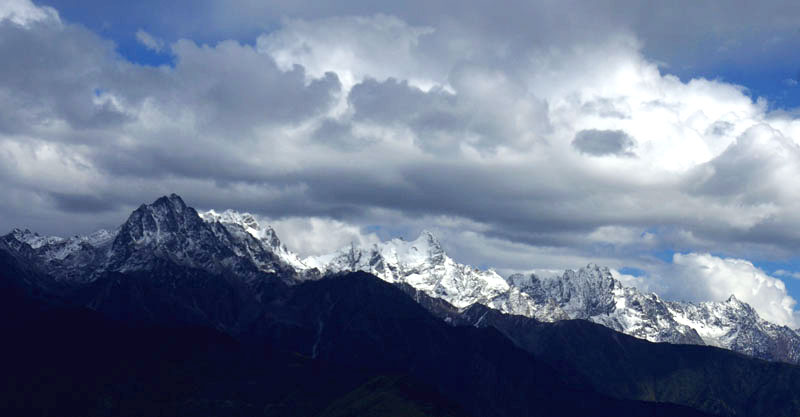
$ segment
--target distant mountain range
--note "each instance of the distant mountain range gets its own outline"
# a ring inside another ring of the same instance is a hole
[[[751,307],[733,298],[723,302],[694,304],[665,301],[622,286],[607,269],[592,265],[551,278],[515,275],[508,278],[454,262],[429,232],[410,242],[397,239],[367,248],[349,247],[329,255],[302,259],[287,249],[269,226],[259,225],[253,216],[232,211],[199,213],[174,194],[137,208],[119,229],[70,238],[44,237],[26,230],[15,230],[0,239],[0,328],[15,354],[4,357],[3,400],[14,414],[58,415],[382,415],[381,410],[403,410],[404,415],[516,416],[521,415],[655,415],[800,416],[800,367],[764,361],[714,347],[719,346],[757,358],[797,363],[800,338],[794,330],[763,321]],[[73,397],[70,387],[85,385],[85,393]]]

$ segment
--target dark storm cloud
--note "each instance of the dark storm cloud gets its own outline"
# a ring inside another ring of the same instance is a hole
[[[698,166],[687,179],[687,189],[698,195],[710,196],[735,200],[750,205],[767,205],[781,201],[785,184],[781,180],[781,176],[797,172],[796,164],[800,159],[800,146],[764,124],[750,129],[743,134],[723,152],[708,163]]]
[[[379,82],[373,79],[368,79],[354,86],[349,95],[348,100],[355,107],[356,113],[356,118],[369,120],[381,123],[394,123],[399,122],[415,124],[425,124],[424,120],[420,121],[420,118],[426,119],[433,108],[435,113],[455,113],[456,101],[455,95],[440,91],[426,93],[417,88],[409,86],[407,81],[401,81],[391,78],[383,82]],[[442,129],[452,129],[460,127],[458,123],[443,124],[434,127]]]
[[[173,175],[221,180],[260,182],[265,177],[255,174],[261,168],[242,161],[241,154],[223,150],[232,141],[246,147],[254,128],[266,124],[294,123],[326,110],[333,102],[341,87],[336,75],[331,73],[307,83],[304,69],[298,66],[289,72],[280,71],[270,57],[256,53],[251,47],[232,42],[222,43],[214,47],[196,45],[187,41],[181,42],[173,49],[178,59],[174,69],[159,69],[134,66],[124,61],[114,53],[112,44],[77,26],[37,24],[33,29],[6,22],[0,22],[0,55],[16,58],[0,60],[0,132],[8,134],[30,133],[61,120],[72,129],[55,133],[45,130],[42,137],[57,142],[94,145],[85,154],[95,165],[111,175],[158,178]],[[125,131],[124,125],[142,125],[136,114],[126,113],[117,107],[141,111],[145,97],[161,117],[178,119],[190,113],[198,122],[196,128],[188,131],[179,126],[154,133]],[[130,134],[137,136],[134,144],[123,137]]]
[[[615,100],[604,98],[593,100],[583,104],[582,109],[587,112],[596,114],[601,117],[612,117],[614,118],[625,119],[630,117],[630,110],[625,102],[615,102]]]
[[[110,200],[108,196],[98,196],[82,194],[74,194],[55,192],[51,192],[47,194],[54,202],[56,207],[67,212],[92,213],[106,212],[114,209],[118,207],[119,202]]]
[[[138,146],[124,150],[114,146],[95,149],[91,156],[96,166],[108,175],[132,178],[162,179],[172,176],[201,179],[210,179],[223,182],[233,180],[247,182],[261,181],[264,177],[255,174],[260,168],[243,160],[231,152],[224,152],[219,149],[225,146],[225,142],[213,141],[204,141],[198,138],[175,136],[170,137],[171,141]]]
[[[408,85],[407,81],[399,81],[391,78],[382,83],[370,78],[352,88],[348,98],[349,102],[355,110],[355,118],[381,124],[400,124],[410,126],[416,133],[418,142],[423,148],[435,151],[453,151],[469,128],[469,122],[459,107],[456,96],[443,91],[424,92],[417,88]]]
[[[524,139],[525,133],[539,133],[538,131],[520,132],[508,118],[513,111],[513,100],[497,103],[490,102],[487,96],[485,103],[478,100],[473,96],[453,94],[436,87],[426,92],[406,82],[390,78],[382,82],[368,79],[354,86],[347,99],[355,111],[354,120],[383,124],[406,126],[414,132],[416,143],[423,149],[438,154],[457,152],[462,144],[468,144],[483,151],[494,151],[499,145],[527,147],[531,143]],[[546,114],[546,106],[534,97],[527,97],[532,108],[526,116],[533,120],[542,120],[537,127],[541,132],[549,128]]]
[[[43,24],[38,25],[34,31],[6,21],[0,23],[0,56],[7,57],[0,61],[0,131],[7,133],[23,133],[55,117],[63,119],[76,129],[89,129],[116,126],[126,121],[127,117],[108,103],[96,105],[93,99],[113,82],[115,58],[113,43],[99,39],[92,32],[73,26],[58,28]]]
[[[359,137],[354,134],[351,124],[331,119],[326,117],[312,135],[313,139],[329,147],[345,151],[353,151],[358,150],[375,143],[378,139],[367,137]]]
[[[610,221],[635,224],[646,220],[640,217],[627,218],[616,210],[613,195],[583,195],[566,191],[576,185],[557,181],[521,167],[490,166],[481,169],[463,164],[441,162],[429,164],[410,164],[401,170],[402,177],[395,181],[387,181],[366,172],[357,165],[348,168],[324,169],[310,167],[296,176],[271,179],[270,184],[303,184],[306,188],[303,207],[281,207],[274,201],[267,201],[258,211],[276,215],[299,209],[303,214],[330,216],[336,210],[335,217],[356,222],[368,208],[396,210],[407,216],[447,215],[472,219],[493,226],[487,235],[535,245],[556,246],[579,244],[583,235]],[[594,213],[583,212],[580,208],[593,204],[598,210]],[[530,178],[525,182],[509,180],[512,178]],[[601,207],[600,201],[606,200],[607,207]]]
[[[586,241],[586,235],[608,224],[634,228],[649,227],[660,241],[647,250],[719,250],[715,242],[726,241],[739,243],[725,246],[734,253],[768,255],[770,240],[795,246],[800,240],[770,222],[764,222],[747,229],[731,229],[724,218],[712,219],[704,216],[691,220],[688,214],[700,212],[702,207],[686,207],[683,212],[665,206],[664,199],[681,198],[678,192],[656,189],[647,191],[619,186],[613,187],[584,178],[561,182],[521,167],[506,169],[498,166],[481,169],[464,165],[441,164],[411,165],[406,168],[400,181],[387,182],[354,167],[349,169],[308,169],[296,176],[271,179],[268,183],[302,185],[306,191],[288,200],[277,198],[249,204],[248,209],[278,217],[288,213],[300,215],[327,216],[357,222],[373,208],[396,210],[411,218],[432,215],[446,215],[469,219],[491,226],[484,235],[541,247],[567,247],[578,248],[599,255],[622,249],[611,246],[597,246]],[[690,230],[707,240],[707,247],[703,243],[687,241],[685,232]],[[639,207],[634,209],[624,203],[634,194],[638,194]],[[509,181],[509,178],[537,178],[539,183]],[[205,196],[198,196],[198,204],[204,204]],[[570,192],[571,188],[582,192]],[[642,250],[632,247],[626,250]]]
[[[307,86],[304,68],[296,66],[289,72],[281,71],[270,57],[255,51],[253,47],[230,41],[220,43],[213,47],[206,45],[200,46],[188,41],[181,41],[172,47],[177,61],[175,69],[170,75],[175,85],[180,105],[188,103],[196,107],[207,129],[220,129],[229,136],[230,131],[247,131],[251,126],[273,122],[286,123],[295,122],[316,114],[330,106],[335,95],[339,92],[341,85],[335,73],[328,73],[322,78],[312,80]]]
[[[620,156],[635,156],[633,149],[636,144],[635,140],[622,130],[602,130],[590,129],[578,131],[575,136],[572,142],[572,146],[583,153],[595,156],[615,155]]]
[[[341,87],[338,78],[332,73],[307,84],[302,66],[288,72],[280,71],[270,57],[256,53],[252,47],[232,42],[223,42],[213,47],[182,41],[176,44],[173,51],[178,62],[173,70],[161,70],[131,65],[116,54],[114,44],[78,26],[69,24],[60,25],[36,24],[34,30],[6,21],[0,23],[0,55],[13,58],[0,61],[0,131],[11,133],[23,132],[54,119],[62,119],[76,129],[85,130],[111,129],[132,121],[132,116],[121,111],[119,107],[139,106],[145,97],[158,97],[163,110],[177,104],[177,111],[185,110],[186,105],[193,107],[209,129],[217,129],[228,134],[238,131],[247,132],[254,124],[274,122],[283,123],[297,121],[328,107]],[[87,136],[73,136],[74,140],[83,140]],[[121,100],[119,106],[112,100]]]

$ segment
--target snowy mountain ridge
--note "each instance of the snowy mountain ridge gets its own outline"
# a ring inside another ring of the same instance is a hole
[[[520,315],[550,322],[566,319],[585,319],[633,336],[655,342],[709,345],[730,349],[764,359],[800,363],[800,334],[794,330],[762,320],[753,308],[732,296],[727,301],[695,303],[662,300],[657,294],[644,294],[632,287],[626,287],[613,276],[608,268],[590,264],[575,271],[567,270],[563,274],[545,278],[532,274],[527,276],[516,274],[504,279],[492,269],[484,271],[456,262],[446,254],[437,238],[430,231],[422,231],[416,240],[394,239],[364,248],[351,245],[331,254],[306,258],[299,262],[296,256],[281,255],[303,275],[313,271],[315,276],[351,271],[369,272],[390,283],[404,283],[432,297],[441,299],[462,310],[477,302],[505,313]],[[258,236],[262,229],[251,216],[230,212],[227,216],[231,223],[250,224],[251,233]],[[289,251],[281,245],[281,254]]]
[[[509,283],[493,270],[482,271],[467,265],[458,264],[445,253],[436,237],[430,231],[423,231],[416,240],[410,241],[395,239],[366,248],[348,247],[329,255],[307,258],[305,264],[310,268],[315,268],[323,274],[351,271],[362,271],[369,272],[391,283],[405,283],[434,297],[440,298],[459,308],[463,308],[478,302],[483,303],[508,291]]]
[[[492,270],[483,270],[459,263],[450,258],[432,232],[424,231],[413,241],[394,239],[367,247],[348,246],[330,254],[302,259],[284,245],[270,225],[261,225],[253,215],[232,210],[197,212],[174,194],[137,208],[124,224],[114,231],[101,230],[90,235],[65,238],[41,236],[30,231],[17,229],[0,238],[0,248],[5,247],[58,280],[80,283],[90,282],[106,271],[135,271],[156,268],[162,260],[215,273],[233,274],[249,284],[264,278],[264,274],[273,274],[290,283],[348,271],[367,271],[390,283],[408,285],[432,297],[441,299],[463,311],[476,302],[503,312],[549,322],[567,319],[585,319],[633,336],[655,342],[714,345],[764,359],[800,363],[800,335],[797,331],[762,320],[753,308],[733,297],[721,302],[689,303],[663,300],[655,294],[643,294],[635,288],[622,286],[609,269],[592,264],[551,277],[515,274],[505,279]]]
[[[291,266],[296,270],[300,271],[308,268],[298,256],[292,252],[281,242],[273,228],[268,225],[261,226],[252,214],[248,213],[241,213],[229,209],[219,213],[213,210],[199,213],[200,217],[206,222],[211,224],[218,223],[224,226],[229,232],[238,233],[237,227],[241,227],[242,230],[254,238],[258,240],[265,250],[269,250],[283,262]]]

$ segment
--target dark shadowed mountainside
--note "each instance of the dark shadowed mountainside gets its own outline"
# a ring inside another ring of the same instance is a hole
[[[497,329],[520,347],[553,366],[578,372],[598,391],[614,397],[681,404],[716,414],[728,416],[800,416],[800,398],[794,394],[800,390],[800,366],[758,360],[728,350],[704,346],[652,343],[617,332],[600,325],[582,320],[566,320],[553,323],[544,323],[530,318],[505,314],[481,305],[475,305],[462,312],[437,299],[430,298],[408,287],[402,288],[429,310],[453,324]]]
[[[454,328],[434,317],[396,288],[368,274],[360,273],[291,286],[275,286],[253,326],[233,337],[194,320],[157,323],[158,315],[147,315],[149,308],[126,308],[126,315],[117,314],[116,304],[106,316],[103,311],[83,308],[61,294],[53,301],[34,296],[30,284],[43,278],[6,255],[2,256],[3,314],[1,327],[9,352],[4,361],[3,406],[17,415],[343,415],[380,414],[392,409],[403,415],[493,415],[497,416],[542,415],[582,415],[599,410],[613,416],[704,415],[689,409],[674,405],[618,400],[597,393],[573,375],[564,375],[516,346],[494,329]],[[160,276],[122,275],[113,280],[136,280],[139,293],[155,297],[163,293],[153,287]],[[194,294],[194,285],[184,292],[178,280],[173,283],[173,301],[184,305]],[[225,281],[223,277],[205,276],[201,282]],[[107,295],[107,285],[102,286],[92,287]]]

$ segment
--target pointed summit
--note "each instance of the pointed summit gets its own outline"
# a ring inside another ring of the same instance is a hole
[[[750,314],[759,315],[752,306],[746,302],[738,298],[734,294],[730,294],[732,295],[726,300],[726,304],[735,309]]]
[[[430,231],[426,229],[423,229],[418,237],[411,244],[420,248],[427,247],[428,251],[433,255],[443,253],[443,249],[440,242],[436,236]]]
[[[180,212],[187,208],[186,204],[180,196],[174,193],[173,193],[168,196],[162,196],[155,201],[149,206],[156,207],[164,207]]]
[[[247,213],[241,214],[232,210],[219,213],[211,211],[203,213],[202,217],[195,209],[186,205],[178,195],[172,194],[160,198],[151,204],[141,206],[135,210],[121,228],[112,246],[109,269],[120,271],[148,269],[164,260],[180,265],[193,267],[214,273],[233,271],[245,280],[254,279],[262,272],[282,274],[287,277],[293,276],[288,261],[283,259],[295,260],[291,255],[272,248],[262,238],[265,229],[261,229],[253,216]],[[281,249],[277,236],[273,236]]]
[[[16,239],[21,242],[25,242],[32,237],[38,237],[38,234],[33,232],[26,228],[26,229],[15,228],[11,231],[10,235]]]
[[[153,238],[158,239],[164,235],[198,228],[202,226],[202,221],[196,211],[185,204],[181,197],[174,193],[168,196],[162,196],[149,205],[143,204],[132,213],[122,227],[120,235],[126,234],[135,241],[139,242],[143,239]]]
[[[276,231],[270,226],[266,226],[263,230],[263,236],[261,239],[267,244],[274,250],[278,250],[283,246],[278,236]]]
[[[433,239],[435,240],[436,238],[433,232],[427,229],[423,229],[420,233],[419,238],[425,237],[426,238]]]
[[[187,206],[177,194],[161,197],[149,205],[142,205],[133,212],[121,227],[112,245],[112,256],[110,263],[112,269],[141,269],[142,265],[149,264],[153,258],[168,258],[181,264],[193,266],[210,265],[233,254],[229,250],[221,246],[211,230],[193,208]]]
[[[584,269],[592,271],[596,271],[601,274],[604,275],[610,274],[610,270],[608,267],[599,265],[593,262],[591,262],[587,264],[587,265]]]
[[[417,239],[418,240],[423,239],[427,241],[437,245],[438,247],[439,243],[438,239],[434,234],[434,233],[429,230],[425,229],[423,229]]]

